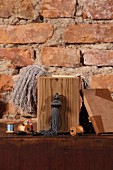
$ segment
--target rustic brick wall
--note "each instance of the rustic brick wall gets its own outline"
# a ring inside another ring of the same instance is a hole
[[[10,94],[12,89],[14,85],[14,81],[19,74],[22,68],[35,63],[46,67],[50,73],[55,74],[81,75],[85,77],[89,83],[91,88],[109,88],[112,93],[113,91],[113,0],[41,0],[0,0],[0,114],[1,120],[8,118],[18,118],[18,114],[11,102],[11,98]]]

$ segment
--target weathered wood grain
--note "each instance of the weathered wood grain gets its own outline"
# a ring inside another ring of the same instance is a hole
[[[101,133],[106,133],[113,132],[113,101],[110,95],[110,94],[109,90],[105,89],[88,89],[83,91],[84,95],[84,103],[87,110],[92,123],[95,130],[96,134]]]
[[[5,133],[5,136],[0,137],[0,170],[38,170],[36,169],[43,170],[76,170],[74,169],[81,170],[112,170],[113,168],[113,136],[109,135],[110,136],[103,135],[105,136],[99,135],[87,135],[71,137],[72,136],[50,137],[33,137],[30,135],[25,136],[7,135],[7,137]]]
[[[50,127],[50,122],[49,122],[51,114],[51,103],[53,100],[53,95],[54,97],[55,93],[59,93],[62,104],[61,108],[59,109],[61,114],[62,124],[62,126],[60,130],[61,132],[65,132],[69,131],[70,127],[73,126],[78,126],[79,124],[79,120],[80,102],[80,96],[79,92],[80,86],[80,78],[68,77],[39,77],[38,82],[38,115],[37,113],[38,120],[37,125],[38,129],[36,130],[44,130],[42,129],[48,130]]]

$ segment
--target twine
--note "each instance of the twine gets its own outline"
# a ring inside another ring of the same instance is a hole
[[[29,65],[23,70],[25,71],[21,73],[19,78],[16,83],[12,93],[12,100],[14,104],[15,105],[22,110],[25,114],[28,113],[36,117],[37,109],[37,92],[38,84],[37,77],[41,76],[42,75],[47,75],[47,72],[41,67],[37,65]]]

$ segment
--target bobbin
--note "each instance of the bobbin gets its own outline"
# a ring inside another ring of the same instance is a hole
[[[17,131],[25,131],[25,125],[21,124],[19,124],[17,129],[19,130]]]
[[[71,136],[75,136],[76,134],[76,127],[70,127],[70,132]]]
[[[6,122],[7,128],[6,132],[7,134],[11,134],[14,133],[14,122]]]
[[[28,124],[28,125],[19,124],[18,127],[18,131],[29,133],[33,131],[33,126]]]
[[[76,127],[77,134],[83,134],[84,132],[84,131],[83,127],[79,125],[80,126]]]
[[[33,130],[33,126],[31,125],[26,125],[25,128],[25,132],[28,133],[32,132]]]

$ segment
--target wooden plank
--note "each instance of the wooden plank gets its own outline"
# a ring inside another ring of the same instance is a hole
[[[113,101],[110,95],[110,91],[106,89],[88,89],[83,91],[84,101],[85,106],[88,112],[88,114],[95,130],[96,134],[101,133],[106,133],[113,132]]]
[[[59,93],[61,102],[62,102],[62,105],[60,109],[61,116],[62,122],[62,126],[60,130],[60,132],[65,132],[69,131],[70,127],[73,126],[77,126],[79,125],[79,121],[80,103],[80,96],[79,92],[80,88],[80,78],[68,77],[39,77],[38,80],[38,112],[37,116],[38,120],[37,125],[37,130],[39,131],[45,129],[43,130],[48,130],[50,127],[50,123],[49,123],[51,112],[51,103],[53,100],[53,95],[54,97],[55,93]]]
[[[100,135],[88,136],[65,137],[32,137],[31,135],[25,136],[19,136],[11,135],[11,137],[10,138],[8,134],[7,137],[1,137],[0,135],[0,170],[38,170],[36,169],[43,170],[78,170],[112,170],[113,168],[113,136],[110,138],[106,136],[106,137]]]

